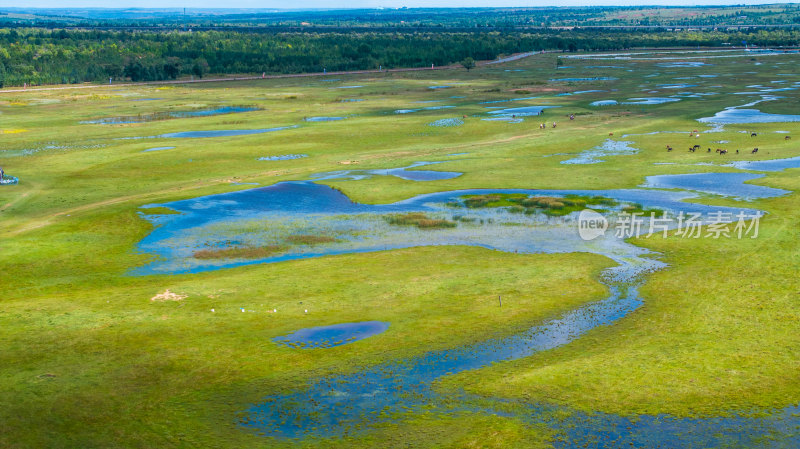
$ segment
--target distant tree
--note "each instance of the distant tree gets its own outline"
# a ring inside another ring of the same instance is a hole
[[[4,63],[0,62],[0,88],[4,87],[6,74]]]
[[[468,71],[475,67],[475,62],[473,58],[471,57],[466,57],[459,63]]]
[[[163,71],[167,78],[176,79],[181,72],[181,62],[179,58],[175,57],[168,57],[163,66]]]
[[[362,43],[358,46],[357,51],[358,55],[363,58],[368,56],[370,55],[372,51],[371,47],[367,44],[366,43]]]
[[[144,69],[142,65],[139,61],[131,61],[126,64],[124,68],[124,76],[128,77],[134,82],[142,80],[143,76]]]
[[[199,58],[194,61],[191,71],[193,75],[199,77],[197,78],[202,78],[204,74],[209,71],[209,65],[205,58]]]

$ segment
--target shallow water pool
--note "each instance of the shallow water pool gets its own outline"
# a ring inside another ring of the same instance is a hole
[[[389,327],[389,323],[378,321],[366,321],[362,322],[345,323],[301,329],[285,336],[281,336],[273,338],[276,343],[307,349],[335,347],[361,340],[385,332]]]

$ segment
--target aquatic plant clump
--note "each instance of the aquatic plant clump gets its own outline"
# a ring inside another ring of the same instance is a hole
[[[655,208],[644,208],[641,204],[637,203],[633,203],[622,207],[622,212],[633,215],[640,215],[648,217],[652,216],[658,218],[665,216],[665,211],[661,209]]]
[[[312,245],[337,242],[339,240],[331,236],[319,235],[308,235],[303,234],[299,235],[292,235],[287,237],[286,240],[288,242],[299,245]]]
[[[198,250],[193,253],[193,257],[197,259],[259,259],[271,256],[285,250],[286,246],[274,245],[257,247],[240,247]]]
[[[567,195],[563,197],[541,196],[530,196],[523,194],[486,194],[482,195],[471,195],[463,198],[463,205],[468,208],[489,208],[506,207],[511,212],[523,212],[527,214],[533,214],[539,212],[553,216],[564,216],[591,206],[601,206],[612,207],[617,206],[618,202],[610,198],[600,196],[586,197],[574,195]]]
[[[421,229],[433,229],[452,228],[458,226],[455,222],[443,219],[430,218],[429,216],[423,213],[413,212],[412,213],[393,215],[386,217],[387,222],[392,225],[411,226],[415,226]]]

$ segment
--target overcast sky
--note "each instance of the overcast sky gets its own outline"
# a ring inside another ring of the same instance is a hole
[[[650,5],[655,4],[672,6],[683,5],[763,4],[768,3],[791,3],[791,1],[711,0],[606,0],[596,1],[574,0],[400,0],[308,0],[291,3],[284,0],[229,0],[223,1],[213,0],[47,0],[0,0],[0,7],[47,8],[90,7],[123,8],[139,7],[144,8],[162,8],[175,7],[198,8],[293,8],[332,8],[336,9],[353,8],[398,7],[490,7],[513,6],[574,6],[625,5]]]

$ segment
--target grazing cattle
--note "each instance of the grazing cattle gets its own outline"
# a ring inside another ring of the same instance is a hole
[[[695,152],[695,148],[693,147],[689,147],[689,152]]]
[[[752,137],[756,137],[757,135],[758,134],[754,132],[753,134],[752,132],[750,136]]]
[[[666,149],[669,151],[673,150],[671,149],[673,148],[669,145],[666,145]]]
[[[727,154],[728,152],[728,150],[719,150],[719,154],[722,155]]]
[[[711,152],[711,148],[709,147],[707,151],[709,154]]]
[[[695,145],[694,144],[693,149],[698,150],[696,149],[700,149],[700,145]]]
[[[739,154],[739,149],[737,149],[736,152],[736,154]]]
[[[790,140],[791,138],[792,137],[787,135],[784,139],[786,140]]]
[[[610,131],[609,136],[613,136],[614,134],[615,133],[611,132]]]
[[[553,122],[552,124],[552,128],[556,128],[557,124],[556,126],[556,122]]]
[[[758,148],[754,148],[751,153],[751,154],[755,154],[757,153],[759,149]]]

